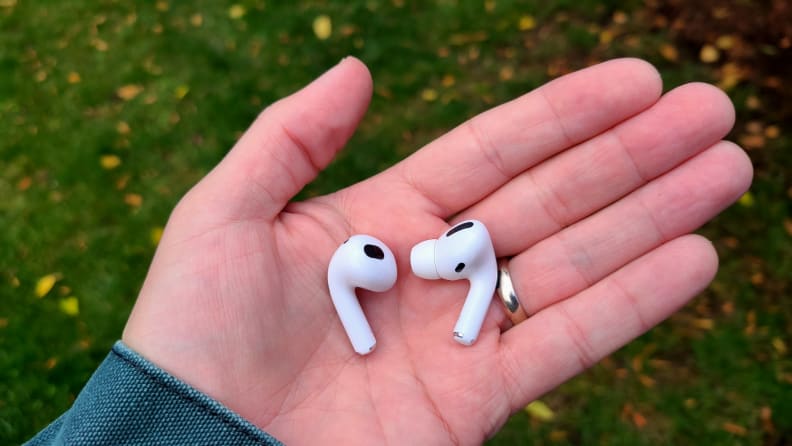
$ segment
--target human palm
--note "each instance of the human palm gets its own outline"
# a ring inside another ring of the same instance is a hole
[[[287,204],[340,150],[364,113],[371,95],[371,81],[364,65],[351,57],[298,93],[271,106],[257,120],[228,156],[180,202],[172,215],[122,339],[153,362],[221,402],[286,443],[374,444],[407,442],[411,444],[479,443],[497,431],[508,415],[658,323],[707,285],[717,268],[717,257],[707,240],[688,234],[736,199],[750,184],[751,166],[741,149],[720,140],[732,126],[733,112],[726,96],[702,84],[682,86],[660,98],[660,79],[650,66],[637,60],[616,60],[574,73],[471,120],[381,174],[328,196]],[[450,335],[466,293],[467,282],[425,281],[411,274],[408,255],[414,243],[439,235],[451,223],[468,218],[481,219],[489,228],[498,257],[512,257],[509,266],[522,302],[532,317],[514,328],[494,302],[477,341],[471,348],[458,345]],[[331,303],[326,282],[326,267],[337,245],[356,232],[370,234],[384,241],[395,253],[399,275],[395,287],[386,293],[357,292],[378,341],[376,351],[364,357],[354,353]]]

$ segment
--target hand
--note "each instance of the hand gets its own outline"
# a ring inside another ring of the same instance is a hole
[[[661,96],[661,79],[652,66],[638,60],[614,60],[568,75],[470,120],[379,175],[332,194],[297,203],[288,201],[323,168],[344,145],[367,108],[373,86],[362,62],[349,57],[306,88],[266,109],[221,163],[184,197],[172,214],[122,339],[150,360],[218,400],[287,444],[305,444],[320,439],[327,444],[475,444],[494,434],[512,413],[663,320],[709,284],[717,268],[716,253],[708,240],[689,234],[739,197],[750,185],[752,170],[748,158],[735,144],[721,141],[733,124],[733,109],[727,97],[712,86],[690,83]],[[531,317],[513,328],[494,301],[476,344],[465,348],[452,340],[452,330],[466,294],[467,282],[425,281],[411,274],[408,255],[415,242],[435,237],[455,221],[476,217],[488,225],[498,257],[514,256],[509,267],[519,296]],[[374,353],[362,357],[354,353],[327,294],[326,269],[333,251],[354,233],[368,233],[382,239],[396,255],[399,275],[395,288],[383,294],[357,292],[379,343]]]

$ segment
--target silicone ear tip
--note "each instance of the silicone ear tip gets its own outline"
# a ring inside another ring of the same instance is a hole
[[[440,278],[435,262],[435,247],[437,240],[426,240],[414,246],[411,251],[410,260],[411,266],[413,273],[422,278],[433,280]]]

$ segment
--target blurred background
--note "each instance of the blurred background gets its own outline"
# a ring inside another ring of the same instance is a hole
[[[738,119],[730,138],[747,148],[756,168],[754,185],[738,203],[700,231],[714,241],[721,258],[721,270],[710,288],[668,321],[513,416],[491,444],[735,444],[792,445],[792,303],[789,299],[792,265],[792,7],[788,1],[764,0],[527,1],[492,0],[232,1],[0,0],[0,279],[0,445],[23,442],[65,410],[120,334],[170,211],[181,195],[217,162],[264,106],[302,86],[347,55],[357,55],[371,68],[375,87],[371,108],[354,139],[333,165],[300,194],[307,197],[335,190],[381,171],[471,116],[573,70],[613,57],[634,56],[649,60],[662,71],[666,90],[689,81],[711,81],[732,96]]]

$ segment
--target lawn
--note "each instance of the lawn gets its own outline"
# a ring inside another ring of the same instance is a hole
[[[356,55],[370,67],[376,87],[370,111],[345,152],[300,195],[312,196],[336,190],[388,167],[467,118],[528,91],[559,75],[612,57],[635,56],[649,60],[662,71],[666,90],[688,81],[712,81],[728,92],[736,104],[738,121],[730,137],[747,147],[756,167],[754,186],[738,203],[700,231],[714,241],[721,258],[720,272],[710,288],[668,321],[541,399],[541,404],[515,414],[490,444],[792,444],[792,303],[788,300],[792,275],[792,112],[780,93],[789,79],[777,74],[790,64],[789,43],[751,42],[726,23],[708,33],[663,2],[523,1],[270,1],[120,2],[108,0],[0,0],[0,228],[0,445],[23,442],[65,410],[119,335],[144,277],[164,223],[179,197],[218,161],[263,107],[300,87],[347,55]],[[746,58],[745,51],[755,51],[757,59]],[[723,14],[702,6],[702,13]]]

